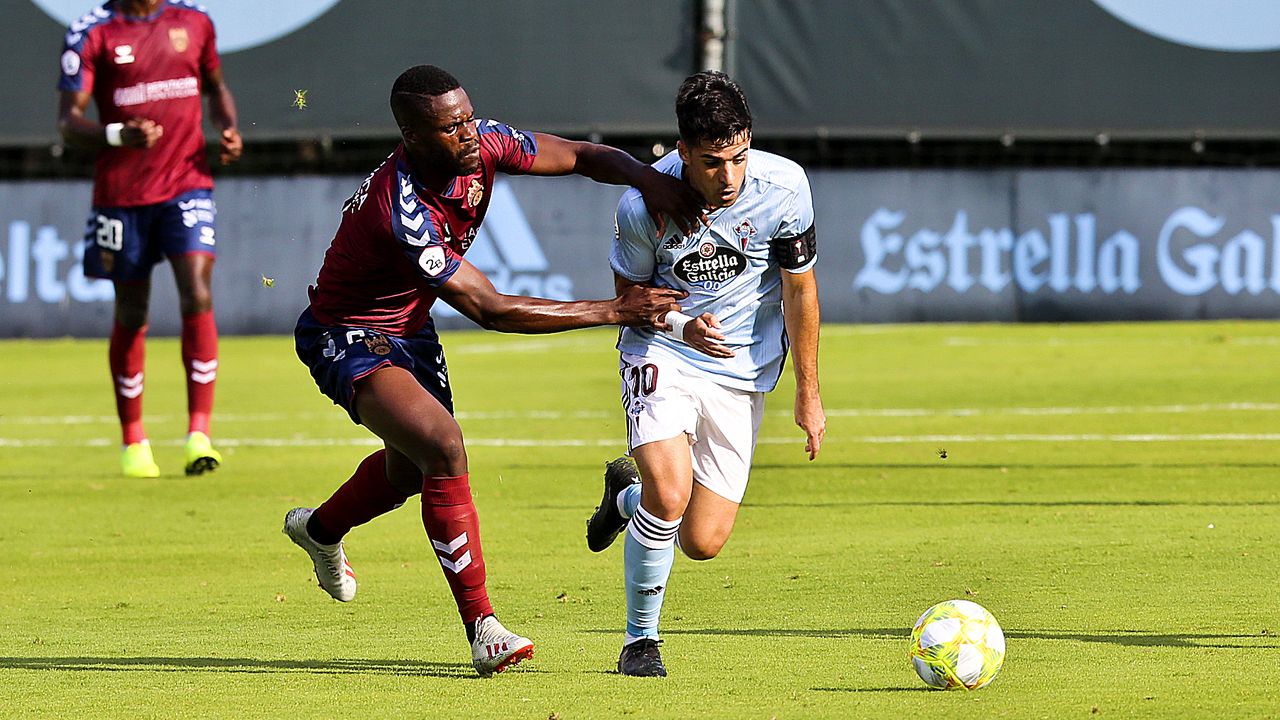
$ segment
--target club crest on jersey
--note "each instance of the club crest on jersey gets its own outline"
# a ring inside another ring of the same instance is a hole
[[[467,205],[473,208],[478,207],[484,196],[484,186],[479,180],[473,178],[467,190]]]
[[[386,336],[378,334],[366,335],[363,339],[363,341],[369,351],[376,355],[383,356],[390,354],[392,348],[390,343]]]
[[[179,53],[185,52],[189,46],[189,37],[185,28],[177,27],[179,28],[170,28],[168,31],[169,39],[174,50]]]
[[[114,60],[115,64],[132,64],[136,59],[133,53],[133,49],[131,45],[121,45],[114,48],[115,55]]]
[[[711,290],[717,290],[722,286],[745,272],[748,264],[746,256],[733,248],[708,242],[700,245],[696,253],[688,253],[674,262],[673,271],[675,275],[689,285],[696,285]]]
[[[745,219],[733,228],[733,232],[739,240],[743,250],[745,251],[751,239],[755,237],[757,232],[749,219]]]

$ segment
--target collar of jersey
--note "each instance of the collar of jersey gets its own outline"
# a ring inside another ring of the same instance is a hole
[[[170,7],[167,0],[163,2],[155,12],[145,16],[137,16],[127,15],[120,11],[113,5],[111,12],[117,17],[127,22],[150,22],[160,17]]]

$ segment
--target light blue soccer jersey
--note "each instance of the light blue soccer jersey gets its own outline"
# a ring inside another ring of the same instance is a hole
[[[729,387],[766,392],[776,387],[788,348],[781,305],[781,270],[778,252],[786,254],[790,272],[800,273],[811,269],[816,259],[811,241],[804,252],[795,249],[806,244],[792,241],[812,234],[813,212],[809,183],[803,169],[789,159],[754,149],[748,151],[746,176],[735,204],[710,213],[711,227],[699,227],[692,237],[685,237],[671,221],[661,239],[638,190],[629,189],[619,202],[610,266],[617,274],[632,281],[685,290],[690,296],[681,302],[684,314],[695,317],[709,311],[721,321],[726,345],[736,352],[731,359],[712,358],[664,334],[645,328],[622,328],[618,350],[643,357],[677,358],[688,371]],[[685,166],[675,150],[653,165],[657,170],[681,178]]]

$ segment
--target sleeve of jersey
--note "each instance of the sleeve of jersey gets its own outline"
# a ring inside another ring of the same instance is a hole
[[[802,174],[800,183],[795,194],[783,215],[779,229],[771,241],[771,251],[774,259],[783,269],[793,273],[801,273],[810,270],[816,261],[816,238],[813,208],[810,187],[806,176]]]
[[[536,158],[538,150],[536,141],[532,135],[515,129],[503,123],[494,120],[482,119],[477,121],[477,127],[479,132],[493,149],[496,157],[496,169],[507,174],[523,174],[528,172]]]
[[[618,275],[634,282],[647,282],[652,280],[656,265],[656,257],[654,243],[656,228],[637,192],[630,191],[621,198],[615,218],[615,234],[610,256],[610,266]]]
[[[203,19],[207,26],[206,30],[207,38],[201,53],[200,66],[205,73],[211,72],[220,66],[220,60],[217,50],[215,26],[211,18],[203,15]]]
[[[432,288],[438,288],[450,279],[460,266],[461,259],[450,246],[442,241],[429,211],[417,198],[411,182],[402,175],[390,203],[390,228],[403,254],[413,265],[422,279]]]
[[[92,92],[95,70],[93,56],[94,43],[88,30],[81,27],[83,20],[71,26],[64,39],[64,50],[61,56],[61,71],[58,87],[59,91],[80,92]]]

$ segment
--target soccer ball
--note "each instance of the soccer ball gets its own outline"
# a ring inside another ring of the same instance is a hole
[[[936,604],[924,612],[916,622],[912,630],[910,656],[915,671],[928,686],[939,689],[978,689],[990,683],[998,673],[1005,657],[1005,641],[1003,633],[995,618],[985,609],[974,602],[963,600],[950,600]]]

